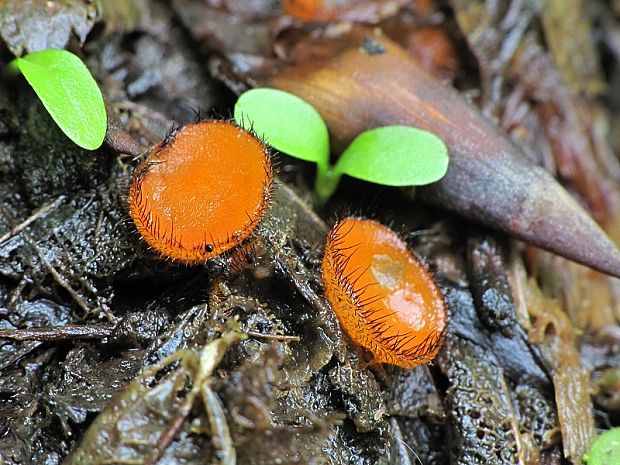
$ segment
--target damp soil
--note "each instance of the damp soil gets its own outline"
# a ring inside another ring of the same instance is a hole
[[[380,187],[347,178],[327,207],[318,206],[312,192],[314,168],[274,152],[277,174],[271,207],[249,242],[225,256],[191,268],[162,259],[145,245],[128,215],[127,194],[132,174],[147,152],[178,126],[208,117],[229,118],[237,93],[264,80],[318,38],[343,43],[366,27],[359,50],[381,54],[384,46],[372,39],[379,29],[438,81],[453,86],[486,117],[508,134],[530,162],[548,170],[605,229],[614,241],[620,239],[619,137],[620,5],[617,1],[549,1],[507,2],[503,7],[493,1],[325,1],[323,10],[298,12],[294,2],[266,1],[12,1],[0,3],[0,63],[3,67],[13,56],[46,48],[67,48],[83,58],[102,90],[110,118],[107,142],[95,152],[80,149],[64,136],[23,78],[1,76],[0,87],[0,464],[417,464],[578,464],[598,431],[620,425],[620,287],[615,279],[513,239],[494,226],[420,201],[412,190]],[[335,219],[348,214],[365,215],[392,226],[431,271],[445,299],[450,321],[443,347],[434,362],[408,370],[376,363],[346,338],[323,295],[320,267],[325,237]],[[480,203],[493,203],[495,192],[481,192]],[[335,51],[323,42],[317,49],[325,56]]]

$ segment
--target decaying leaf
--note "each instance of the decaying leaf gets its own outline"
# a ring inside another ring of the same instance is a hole
[[[524,303],[533,321],[529,334],[531,341],[536,344],[543,344],[545,358],[551,367],[559,422],[562,433],[564,452],[567,458],[578,460],[589,448],[595,437],[594,421],[590,396],[589,375],[581,365],[575,341],[574,327],[564,311],[551,299],[543,294],[534,281],[530,279],[529,283],[521,283],[520,288],[524,290]]]
[[[550,0],[544,2],[544,8],[542,12],[542,22],[545,32],[545,38],[556,66],[571,89],[578,93],[583,93],[593,96],[601,94],[604,89],[604,85],[600,78],[601,71],[592,39],[592,20],[589,9],[592,5],[582,0]]]
[[[69,465],[101,464],[117,462],[137,462],[154,464],[167,451],[172,454],[189,446],[192,453],[194,463],[198,463],[199,457],[209,451],[208,442],[202,441],[202,454],[186,440],[191,428],[185,428],[185,434],[179,434],[197,398],[209,388],[210,377],[231,344],[239,340],[241,336],[235,333],[226,333],[196,352],[186,349],[172,355],[156,366],[149,367],[112,400],[87,431],[80,446],[64,462]],[[181,365],[165,376],[163,370],[171,363],[180,360]],[[211,455],[218,445],[225,447],[226,438],[218,438],[211,449]],[[161,371],[163,378],[152,385],[148,382]],[[167,449],[178,433],[180,437],[178,446]],[[207,393],[207,408],[213,403],[217,404],[211,393]],[[208,416],[221,414],[221,410],[209,411]],[[226,433],[226,429],[222,427],[211,434]],[[235,454],[226,447],[226,454]]]

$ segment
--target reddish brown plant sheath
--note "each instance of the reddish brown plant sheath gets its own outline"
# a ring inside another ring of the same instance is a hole
[[[330,47],[321,59],[320,46],[304,50],[319,51],[312,60],[301,50],[295,56],[299,63],[284,68],[262,84],[294,93],[314,105],[327,122],[336,150],[340,150],[362,131],[376,127],[395,124],[411,125],[433,132],[443,139],[449,149],[451,160],[447,175],[440,182],[418,189],[420,198],[428,202],[501,230],[515,237],[606,273],[620,277],[620,252],[598,225],[553,177],[541,168],[532,164],[502,132],[486,119],[455,90],[429,75],[398,46],[380,33],[355,33],[349,41],[339,38],[339,45]]]

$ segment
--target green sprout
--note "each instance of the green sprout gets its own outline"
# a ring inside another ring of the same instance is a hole
[[[314,107],[293,94],[271,88],[258,88],[242,93],[234,107],[234,117],[237,123],[263,137],[267,143],[279,151],[303,160],[315,162],[317,166],[315,189],[319,202],[324,205],[335,191],[343,174],[366,181],[389,186],[415,186],[428,184],[437,181],[445,175],[448,165],[448,151],[442,140],[430,132],[407,126],[388,126],[372,129],[359,134],[340,156],[335,165],[330,165],[330,145],[326,123]]]
[[[21,72],[34,90],[46,109],[65,135],[80,147],[90,150],[95,150],[102,145],[107,129],[107,116],[101,91],[84,63],[76,55],[64,50],[49,49],[16,58],[9,63],[9,71],[17,74]]]
[[[583,462],[589,465],[620,465],[620,428],[613,428],[601,434],[594,442],[591,447],[589,452],[582,458]]]

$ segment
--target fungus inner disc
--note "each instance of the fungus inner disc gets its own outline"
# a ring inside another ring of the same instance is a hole
[[[169,143],[155,148],[148,158],[145,167],[132,184],[130,191],[130,209],[137,227],[147,242],[164,256],[187,263],[199,263],[230,249],[249,236],[260,220],[268,204],[272,174],[267,151],[261,141],[248,132],[230,122],[212,120],[189,125],[180,130]]]
[[[415,281],[408,280],[407,271],[410,265],[409,261],[403,261],[401,255],[394,257],[384,253],[372,256],[372,262],[369,279],[374,279],[376,283],[375,291],[383,294],[383,298],[380,302],[383,310],[391,309],[395,312],[391,319],[400,319],[414,330],[422,330],[428,322],[424,310],[429,299],[425,299],[425,288],[418,289]]]

